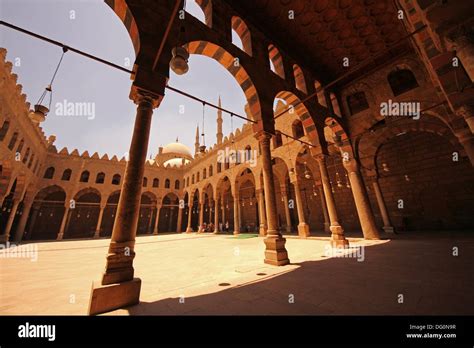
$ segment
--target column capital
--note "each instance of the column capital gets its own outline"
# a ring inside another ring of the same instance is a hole
[[[148,105],[150,107],[154,109],[158,107],[162,101],[163,97],[162,95],[158,95],[151,92],[145,90],[133,85],[130,93],[130,97],[134,102],[136,104],[140,106],[144,106]]]
[[[272,138],[272,134],[269,133],[263,130],[261,130],[254,134],[255,137],[258,141],[263,143],[268,142],[268,145],[271,138]]]

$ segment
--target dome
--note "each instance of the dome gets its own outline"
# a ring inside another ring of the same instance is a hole
[[[163,147],[163,149],[162,153],[164,154],[168,153],[179,154],[183,155],[186,157],[192,157],[190,149],[185,145],[181,143],[175,142],[174,143],[170,143]]]
[[[163,163],[163,167],[164,165],[165,167],[169,165],[171,167],[180,167],[183,165],[182,160],[181,158],[173,158],[168,160]],[[185,159],[185,164],[189,163],[190,161],[187,159]]]

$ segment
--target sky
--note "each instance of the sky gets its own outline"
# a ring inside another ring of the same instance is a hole
[[[77,147],[80,153],[86,150],[91,154],[95,152],[122,157],[129,148],[136,111],[136,106],[129,98],[131,82],[129,74],[68,51],[63,60],[53,84],[53,95],[50,113],[41,125],[46,135],[54,134],[57,138],[55,144],[59,151],[65,146],[71,151]],[[133,65],[135,54],[131,40],[123,24],[117,15],[101,0],[0,0],[0,19],[130,69]],[[13,72],[18,75],[18,80],[32,107],[36,103],[51,79],[62,53],[61,48],[5,27],[0,26],[0,46],[7,49],[7,60],[13,62]],[[233,76],[215,60],[201,55],[190,55],[188,74],[179,76],[170,71],[170,85],[215,104],[220,94],[223,107],[238,114],[245,115],[245,95]],[[175,141],[177,137],[194,152],[195,133],[197,124],[202,128],[202,104],[168,90],[160,106],[154,110],[148,156],[156,155],[159,147]],[[207,147],[216,143],[216,110],[206,106],[204,124]],[[61,105],[87,103],[88,110],[81,116],[68,114],[67,109],[61,110]],[[187,12],[202,20],[203,13],[193,0],[187,0]],[[231,132],[230,117],[224,113],[223,132],[225,136]],[[241,127],[244,121],[234,118],[233,129]]]

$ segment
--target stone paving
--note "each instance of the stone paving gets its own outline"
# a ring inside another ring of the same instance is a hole
[[[283,267],[270,266],[263,263],[264,244],[262,238],[235,238],[231,235],[193,234],[177,234],[137,237],[135,268],[136,276],[142,279],[141,304],[109,313],[118,315],[231,314],[320,314],[354,315],[373,314],[393,315],[398,314],[474,314],[474,298],[471,291],[474,286],[474,234],[418,234],[413,237],[398,236],[378,241],[366,241],[359,238],[350,238],[352,249],[345,251],[345,255],[328,255],[328,238],[324,236],[299,239],[293,236],[287,236],[287,248],[291,264]],[[25,258],[0,257],[0,315],[26,315],[86,314],[92,281],[99,278],[104,268],[109,239],[37,243],[37,261]],[[458,247],[459,256],[453,256],[453,247]]]

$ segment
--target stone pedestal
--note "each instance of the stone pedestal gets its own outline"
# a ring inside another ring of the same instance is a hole
[[[134,278],[130,281],[113,284],[103,285],[99,282],[94,282],[92,286],[92,294],[89,303],[89,307],[88,311],[89,315],[95,315],[121,308],[138,304],[141,287],[141,280],[138,278]]]
[[[274,237],[273,236],[265,238],[264,242],[266,247],[265,254],[265,263],[272,265],[279,266],[289,264],[289,261],[287,251],[285,247],[286,239],[279,236]]]

